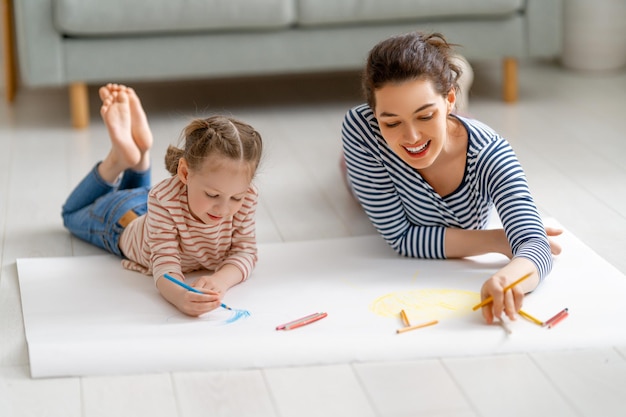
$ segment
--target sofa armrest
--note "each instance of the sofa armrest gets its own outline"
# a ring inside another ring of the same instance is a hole
[[[533,57],[552,57],[559,56],[562,50],[562,42],[563,0],[527,0],[527,22],[528,26],[527,31],[529,37],[528,42],[528,56]]]
[[[54,28],[52,8],[52,0],[13,0],[17,50],[20,79],[23,84],[29,86],[39,86],[62,85],[66,82],[63,69],[63,52],[61,35]]]

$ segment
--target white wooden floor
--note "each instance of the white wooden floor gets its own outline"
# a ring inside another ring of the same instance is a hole
[[[30,380],[15,261],[19,257],[66,256],[100,253],[95,249],[70,237],[61,225],[60,208],[71,188],[108,148],[108,139],[97,113],[97,94],[92,90],[92,128],[76,132],[68,126],[67,95],[65,89],[21,90],[13,107],[0,102],[0,250],[2,265],[0,280],[0,416],[58,416],[67,417],[124,416],[274,416],[278,417],[335,416],[601,416],[626,416],[626,346],[607,346],[601,349],[433,359],[399,363],[363,363],[329,366],[220,372],[180,373]],[[271,242],[340,237],[374,233],[367,220],[345,190],[337,166],[340,147],[340,123],[345,110],[360,102],[357,74],[326,76],[135,86],[143,100],[156,135],[154,181],[166,176],[160,157],[191,116],[226,111],[255,125],[264,136],[267,152],[257,179],[262,195],[258,218],[259,242]],[[626,274],[626,138],[623,119],[626,112],[626,72],[589,76],[565,71],[553,63],[533,62],[521,66],[520,102],[505,106],[500,100],[498,63],[476,63],[469,112],[500,131],[512,143],[526,169],[536,200],[545,214],[556,219]],[[603,308],[602,300],[591,300]]]

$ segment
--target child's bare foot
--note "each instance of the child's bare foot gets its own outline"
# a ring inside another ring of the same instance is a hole
[[[132,137],[131,128],[131,114],[127,92],[122,91],[109,91],[101,107],[101,115],[107,127],[111,141],[112,146],[109,153],[99,166],[99,173],[104,180],[111,183],[115,182],[120,174],[127,169],[135,167],[141,160],[142,154]]]
[[[138,171],[145,171],[150,167],[149,152],[153,143],[153,138],[146,114],[142,106],[141,102],[134,89],[120,84],[109,83],[99,89],[99,95],[103,102],[113,94],[123,91],[127,94],[129,103],[131,122],[131,132],[133,139],[141,153],[141,158],[137,165],[132,168]]]
[[[142,154],[142,159],[135,169],[141,171],[148,169],[150,165],[149,156],[149,150],[151,149],[153,142],[153,137],[146,114],[142,106],[140,99],[132,88],[126,87],[126,91],[129,101],[131,120],[131,131],[134,142]]]
[[[99,88],[99,94],[100,98],[103,103],[113,94],[118,92],[125,88],[124,87],[124,86],[117,84],[111,83],[106,84],[106,85]]]

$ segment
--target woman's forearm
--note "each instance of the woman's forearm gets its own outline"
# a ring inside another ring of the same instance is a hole
[[[511,258],[512,254],[510,246],[503,229],[473,230],[469,230],[453,228],[447,228],[445,232],[444,241],[444,247],[446,258],[460,258],[485,254],[488,253],[499,253]]]

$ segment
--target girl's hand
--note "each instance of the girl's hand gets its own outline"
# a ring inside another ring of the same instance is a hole
[[[219,307],[221,303],[221,297],[220,293],[209,289],[197,288],[203,293],[197,293],[186,289],[164,278],[157,279],[156,285],[162,296],[179,310],[185,314],[191,316],[196,317],[211,311]]]
[[[241,271],[235,265],[227,264],[211,275],[202,276],[192,285],[199,290],[208,290],[219,294],[220,298],[231,288],[241,282],[243,278]]]
[[[219,276],[213,275],[207,276],[201,276],[192,286],[200,290],[206,290],[216,292],[221,298],[225,293],[230,287],[226,281],[219,279]]]
[[[173,304],[183,313],[190,316],[196,317],[209,312],[219,307],[221,303],[221,295],[215,291],[198,289],[204,293],[200,294],[182,289],[185,291],[183,291],[173,300]]]

